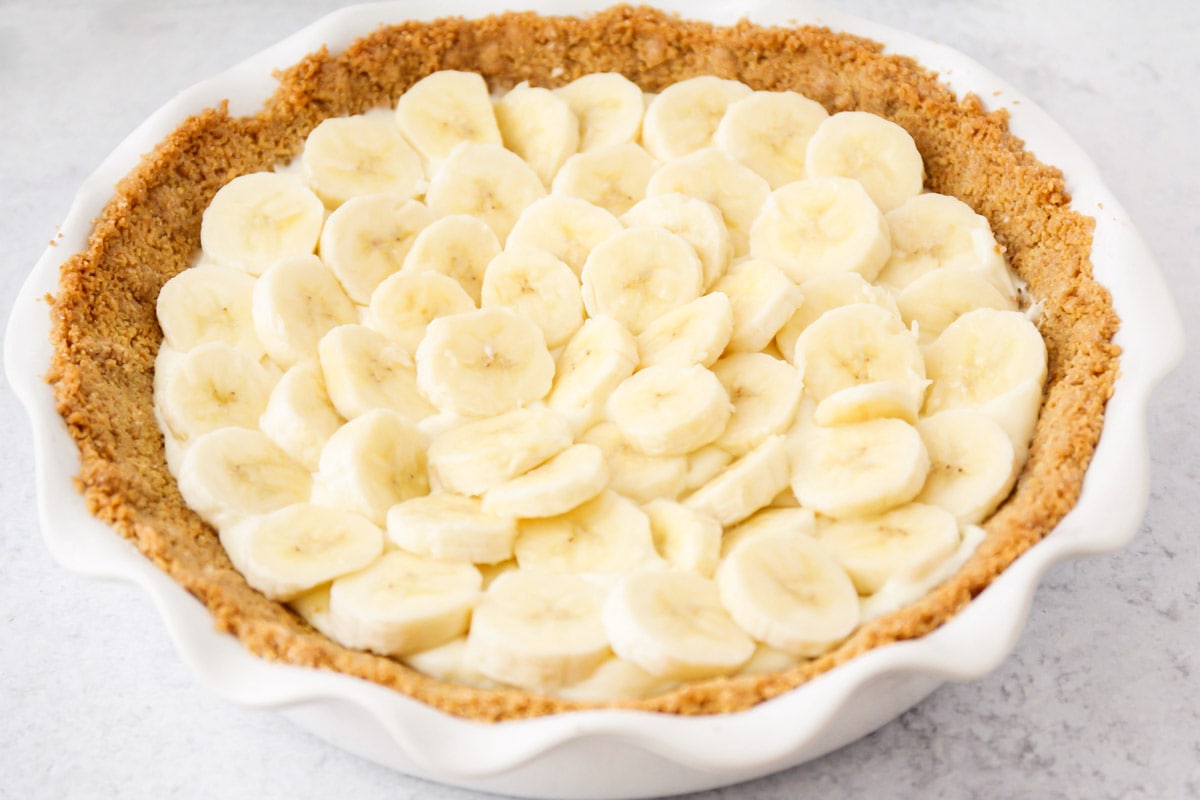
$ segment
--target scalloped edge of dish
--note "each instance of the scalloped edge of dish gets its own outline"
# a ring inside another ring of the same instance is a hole
[[[1092,257],[1096,278],[1109,288],[1122,323],[1116,342],[1123,347],[1122,371],[1107,407],[1103,431],[1077,505],[1047,537],[1022,556],[955,618],[921,639],[878,647],[774,700],[736,714],[683,717],[626,711],[585,711],[489,725],[451,717],[405,696],[348,676],[261,661],[229,636],[218,633],[202,605],[87,511],[70,478],[78,472],[78,453],[56,412],[52,391],[42,377],[50,361],[49,316],[41,298],[56,288],[60,263],[85,246],[91,225],[119,179],[186,116],[229,97],[232,114],[253,113],[276,86],[271,73],[325,44],[338,51],[377,24],[447,15],[480,16],[498,10],[484,0],[459,0],[451,10],[431,2],[399,1],[349,7],[335,12],[213,78],[186,89],[136,128],[83,183],[61,228],[62,239],[44,252],[19,292],[6,333],[5,357],[7,377],[32,419],[39,514],[46,543],[56,561],[75,573],[136,583],[150,594],[182,659],[209,690],[243,706],[276,709],[329,742],[406,773],[464,787],[536,797],[638,797],[711,788],[756,777],[818,757],[874,730],[924,698],[945,680],[972,681],[995,669],[1014,648],[1042,576],[1052,565],[1071,558],[1119,549],[1130,541],[1144,514],[1149,492],[1146,408],[1151,392],[1184,355],[1183,326],[1153,257],[1086,154],[1042,109],[977,63],[951,48],[813,3],[763,0],[742,6],[717,1],[692,4],[677,0],[656,4],[681,15],[728,25],[744,17],[761,24],[815,23],[880,41],[889,52],[912,56],[958,93],[1005,99],[1012,129],[1041,160],[1062,168],[1076,208],[1097,218]],[[552,0],[522,6],[544,14],[586,14],[612,4],[593,0]],[[618,767],[598,772],[570,768],[586,760]]]

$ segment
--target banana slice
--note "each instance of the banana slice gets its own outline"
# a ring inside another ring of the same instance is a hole
[[[770,503],[777,494],[789,484],[788,454],[784,436],[773,436],[767,438],[755,448],[730,464],[726,470],[695,491],[683,501],[685,506],[716,517],[724,526],[739,522]]]
[[[600,243],[589,255],[582,270],[582,297],[589,316],[611,316],[637,336],[653,321],[668,311],[696,299],[702,292],[702,266],[694,250],[686,240],[661,228],[640,226],[627,229]]]
[[[707,148],[676,159],[665,165],[655,173],[646,186],[646,196],[650,197],[671,193],[682,193],[705,201],[719,208],[730,235],[733,257],[741,257],[750,253],[750,234],[751,226],[770,193],[770,186],[762,177],[727,154],[715,148]]]
[[[668,499],[658,498],[643,505],[642,509],[650,521],[651,532],[656,552],[676,568],[708,577],[713,575],[720,558],[723,529],[720,522],[711,516]]]
[[[523,518],[551,517],[563,514],[597,496],[608,485],[610,473],[603,451],[595,445],[583,443],[572,445],[532,470],[486,491],[482,499],[482,507],[485,512],[500,516]]]
[[[982,521],[995,510],[1012,489],[1017,473],[1017,462],[1013,445],[1007,434],[999,424],[981,411],[964,408],[939,412],[918,422],[917,429],[928,451],[931,464],[928,477],[916,500],[945,508],[962,524],[974,524]]]
[[[622,223],[607,210],[579,198],[558,194],[553,194],[534,202],[520,214],[506,242],[506,248],[527,247],[537,248],[552,254],[569,265],[578,277],[589,253],[594,247],[622,230]]]
[[[829,394],[817,404],[814,413],[814,420],[818,425],[827,426],[855,423],[880,418],[896,418],[915,425],[923,397],[920,384],[890,380],[883,380],[851,385]]]
[[[715,444],[737,456],[747,453],[768,437],[786,432],[794,420],[804,388],[804,380],[801,372],[786,362],[762,353],[737,353],[718,360],[712,369],[733,406],[732,414]]]
[[[753,655],[756,644],[734,621],[721,603],[716,585],[711,579],[689,572],[654,572],[637,573],[624,577],[607,598],[603,612],[604,627],[614,652],[656,676],[678,680],[695,680],[733,673]]]
[[[429,209],[438,217],[454,214],[473,215],[490,227],[500,242],[504,242],[521,212],[547,192],[536,172],[516,154],[497,144],[463,144],[451,152],[432,177],[425,198]]]
[[[806,177],[805,165],[807,145],[816,129],[830,115],[819,103],[793,91],[756,91],[737,100],[728,106],[713,137],[714,144],[766,179],[773,189]]]
[[[565,699],[580,702],[605,703],[617,698],[646,698],[665,692],[676,686],[677,682],[655,676],[628,660],[611,656],[605,660],[586,678],[570,686],[564,687],[557,693]]]
[[[495,104],[494,111],[505,147],[517,154],[530,165],[546,187],[550,186],[555,175],[567,158],[578,151],[580,140],[580,123],[564,98],[545,88],[532,87],[525,81],[508,90]]]
[[[860,595],[872,595],[894,578],[910,579],[922,576],[953,556],[960,543],[958,525],[953,515],[936,506],[919,503],[910,503],[875,517],[827,522],[818,528],[817,537],[847,572]]]
[[[429,161],[446,159],[458,144],[467,143],[500,145],[502,138],[495,117],[488,88],[482,77],[475,73],[445,70],[430,74],[409,87],[400,98],[396,107],[396,123],[405,137]]]
[[[220,538],[234,565],[250,585],[271,599],[287,601],[312,588],[365,567],[379,557],[383,550],[383,534],[379,528],[361,516],[340,510],[300,502],[269,513],[249,517],[221,531]]]
[[[258,337],[272,360],[284,369],[317,355],[318,342],[334,327],[357,322],[359,313],[331,270],[315,255],[282,258],[265,270],[253,290],[253,324]]]
[[[318,343],[318,355],[327,390],[334,407],[345,419],[353,419],[375,409],[391,409],[413,424],[435,413],[434,409],[423,397],[418,385],[418,375],[414,368],[412,354],[380,333],[363,325],[342,325],[330,331]]]
[[[636,341],[626,328],[611,317],[589,317],[567,344],[557,361],[555,378],[546,400],[548,407],[569,419],[576,430],[584,430],[604,414],[608,398],[616,387],[633,373],[638,361],[638,351]]]
[[[243,271],[211,264],[185,269],[166,282],[161,288],[156,303],[156,313],[166,344],[179,351],[186,351],[198,345],[216,341],[240,348],[256,358],[262,357],[265,351],[254,330],[252,314],[252,296],[256,280]]]
[[[946,268],[979,270],[1004,297],[1014,301],[1016,294],[1014,282],[987,220],[957,198],[928,192],[912,198],[886,215],[893,250],[878,279],[881,283],[902,289],[926,273]]]
[[[647,184],[660,165],[641,146],[630,142],[587,149],[568,158],[554,178],[552,192],[582,199],[602,208],[619,217],[646,196]]]
[[[427,494],[429,490],[424,438],[404,417],[391,410],[377,408],[345,424],[332,435],[321,453],[318,472],[314,475],[313,501],[319,504],[342,508],[366,517],[381,527],[385,525],[387,511],[394,505],[408,498]]]
[[[403,272],[412,273],[431,271],[443,274],[457,281],[475,305],[479,305],[486,266],[501,252],[500,243],[492,229],[482,221],[466,214],[453,214],[434,221],[418,234],[404,260]]]
[[[335,580],[330,587],[329,621],[339,641],[352,648],[363,649],[389,656],[401,656],[430,649],[458,638],[466,632],[472,609],[480,595],[481,579],[479,571],[470,564],[447,562],[416,556],[399,550],[388,552],[364,570]]]
[[[978,270],[947,268],[933,270],[922,275],[904,288],[895,300],[905,322],[916,327],[922,344],[928,344],[938,337],[947,326],[964,313],[979,308],[1013,311],[1017,309],[1015,301],[1005,296]]]
[[[329,396],[320,367],[315,361],[306,361],[289,368],[276,384],[260,417],[258,424],[261,430],[286,453],[309,470],[317,470],[321,451],[329,438],[346,421],[335,409]]]
[[[477,306],[458,281],[448,275],[432,271],[403,271],[392,275],[379,284],[371,296],[367,325],[393,340],[410,353],[414,353],[424,338],[428,324],[434,319],[473,310]]]
[[[925,364],[915,337],[903,325],[899,318],[882,308],[872,304],[853,304],[828,311],[800,334],[795,343],[795,361],[804,364],[805,394],[818,402],[846,388],[866,383],[890,381],[909,387],[913,417],[921,402],[925,388]]]
[[[635,141],[639,136],[644,110],[643,93],[639,87],[623,75],[613,72],[584,75],[555,90],[556,94],[565,100],[579,121],[579,151],[588,151]]]
[[[873,286],[856,272],[834,272],[817,274],[800,285],[803,302],[792,316],[780,329],[776,335],[775,342],[782,355],[790,361],[794,357],[796,340],[802,331],[831,309],[858,303],[871,303],[887,309],[899,318],[900,314],[895,300],[886,288]]]
[[[580,437],[580,442],[599,446],[609,467],[610,479],[609,488],[637,502],[647,502],[660,497],[675,498],[684,490],[688,467],[688,459],[683,456],[650,456],[643,453],[625,438],[618,427],[613,422],[602,422],[585,431]]]
[[[859,182],[844,177],[825,177],[796,181],[775,190],[766,200],[749,233],[750,255],[775,263],[794,281],[801,284],[817,275],[830,272],[858,272],[868,281],[874,280],[888,259],[891,247],[888,229],[883,215]]]
[[[288,602],[289,606],[311,626],[319,632],[332,639],[335,634],[329,622],[329,583],[319,585],[292,598]]]
[[[485,676],[468,663],[467,644],[466,635],[455,638],[444,644],[405,656],[405,663],[413,669],[447,683],[484,689],[493,689],[500,688],[499,684]]]
[[[1020,386],[1030,384],[1043,385],[1047,374],[1047,359],[1045,343],[1036,327],[1020,312],[982,308],[965,313],[947,327],[935,341],[924,349],[927,376],[932,382],[925,401],[924,413],[931,415],[944,409],[981,406]]]
[[[466,415],[484,416],[498,414],[518,408],[545,396],[551,387],[556,365],[546,347],[543,332],[533,323],[505,307],[493,306],[469,312],[438,318],[429,323],[426,335],[416,353],[417,384],[425,398],[440,409]]]
[[[886,214],[921,192],[924,176],[924,164],[912,136],[901,126],[868,112],[846,111],[834,114],[819,124],[809,141],[806,153],[806,172],[811,177],[839,176],[853,179],[861,183],[876,205]]]
[[[701,261],[704,287],[711,287],[725,272],[731,259],[732,243],[720,210],[715,206],[702,200],[679,193],[668,193],[647,197],[640,201],[622,215],[621,220],[627,227],[643,225],[663,228],[682,237],[692,245]]]
[[[637,348],[641,367],[664,365],[683,367],[697,364],[708,367],[715,363],[727,346],[734,331],[734,307],[727,294],[715,291],[666,312],[649,323],[637,338]]]
[[[475,608],[467,641],[467,665],[495,681],[532,690],[542,691],[576,683],[591,674],[610,654],[601,615],[604,598],[603,590],[578,575],[560,575],[515,571],[501,576],[489,587]]]
[[[646,110],[642,126],[642,141],[648,151],[663,163],[713,145],[713,136],[727,109],[731,104],[751,94],[751,89],[739,81],[723,79],[713,76],[701,76],[680,81],[669,85],[652,100]]]
[[[549,573],[612,573],[627,572],[637,567],[657,561],[649,519],[634,502],[612,491],[604,491],[596,497],[564,514],[552,517],[522,520],[518,521],[519,531],[514,547],[516,559],[522,571]]]
[[[177,367],[172,370],[159,397],[162,417],[174,438],[185,441],[222,427],[256,428],[278,376],[244,351],[221,342],[211,342],[196,347],[184,354]]]
[[[716,444],[710,444],[688,453],[687,458],[687,466],[684,487],[684,491],[693,491],[719,475],[733,460],[733,455]]]
[[[1041,381],[1028,380],[982,404],[979,409],[999,424],[1005,430],[1013,444],[1018,464],[1024,464],[1043,402],[1043,385]]]
[[[291,459],[260,431],[229,427],[215,430],[197,437],[184,452],[177,477],[180,492],[188,505],[203,519],[218,529],[232,524],[243,517],[271,512],[292,504],[308,501],[310,495],[311,477],[308,471]]]
[[[516,523],[511,517],[494,515],[482,507],[478,499],[445,492],[409,498],[391,507],[386,514],[387,533],[390,540],[399,547],[411,553],[446,561],[494,564],[512,558],[514,541],[517,533]]]
[[[240,269],[252,275],[258,275],[271,263],[286,256],[310,254],[314,252],[324,221],[324,204],[298,178],[267,172],[259,172],[236,177],[216,192],[202,216],[200,235],[202,249],[207,256],[222,265]]]
[[[791,486],[801,505],[822,514],[837,518],[878,514],[913,500],[921,491],[930,470],[930,457],[916,427],[897,419],[876,419],[870,421],[827,428],[816,426],[800,432],[793,452]]]
[[[766,532],[782,532],[788,535],[801,535],[814,537],[817,531],[816,516],[811,510],[796,506],[787,508],[767,507],[758,511],[740,523],[726,531],[721,543],[721,554],[722,560],[745,539]]]
[[[378,285],[387,277],[400,270],[420,233],[434,222],[433,214],[421,203],[400,195],[382,194],[351,198],[330,214],[321,237],[320,246],[321,258],[333,271],[351,299],[360,304],[367,304]]]
[[[555,413],[542,409],[520,409],[493,417],[466,422],[436,437],[428,449],[429,471],[442,486],[451,491],[470,496],[477,496],[531,470],[569,447],[572,442],[572,432],[565,420]]]
[[[831,649],[850,634],[859,623],[860,612],[857,592],[846,572],[820,543],[810,537],[786,531],[767,531],[745,538],[734,547],[718,568],[716,578],[720,599],[738,625],[756,639],[774,648],[800,656],[817,656]]]
[[[699,365],[682,367],[660,365],[646,368],[624,381],[613,391],[608,403],[608,414],[627,439],[646,455],[682,455],[712,442],[721,436],[731,413],[730,398],[714,373]]]
[[[754,655],[738,670],[737,675],[762,675],[786,672],[802,663],[802,659],[792,654],[761,644],[756,649]]]
[[[485,271],[481,291],[481,306],[506,306],[536,324],[542,331],[547,347],[556,348],[565,344],[582,325],[585,317],[580,291],[580,282],[571,268],[552,254],[540,249],[521,247],[509,247],[490,262]]]
[[[412,197],[423,192],[425,181],[421,158],[400,133],[389,114],[369,114],[325,119],[308,134],[301,155],[301,165],[305,181],[329,208],[336,208],[352,197],[383,193]]]
[[[713,287],[713,291],[726,293],[732,302],[733,328],[728,347],[730,351],[759,352],[769,344],[779,330],[792,316],[804,300],[802,292],[788,276],[770,262],[754,258],[737,261]]]

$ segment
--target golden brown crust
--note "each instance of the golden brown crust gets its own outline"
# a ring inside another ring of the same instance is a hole
[[[1039,300],[1049,356],[1047,396],[1027,464],[1011,498],[986,525],[989,535],[960,573],[911,607],[872,621],[835,651],[784,673],[695,682],[658,697],[611,705],[680,714],[728,713],[774,697],[875,646],[923,635],[949,619],[1045,533],[1075,504],[1117,372],[1116,320],[1107,290],[1093,281],[1089,258],[1093,221],[1070,210],[1060,172],[1039,163],[1008,130],[1004,112],[986,113],[975,97],[959,99],[911,59],[885,54],[875,42],[818,28],[763,28],[745,23],[726,28],[685,21],[652,9],[620,7],[583,19],[506,14],[479,20],[450,19],[380,28],[337,55],[318,51],[279,75],[280,87],[257,116],[233,119],[223,106],[187,119],[124,179],[97,222],[86,251],[66,261],[52,309],[55,356],[50,373],[61,414],[80,449],[82,465],[77,481],[91,512],[110,524],[209,608],[219,629],[237,635],[249,650],[264,658],[343,672],[393,688],[455,715],[482,720],[510,720],[587,706],[519,691],[480,691],[430,679],[393,660],[341,647],[312,630],[292,612],[252,590],[230,564],[212,530],[186,507],[165,464],[163,442],[152,411],[152,367],[161,338],[154,305],[162,283],[187,266],[199,247],[200,215],[217,189],[237,174],[264,169],[297,153],[306,135],[321,119],[393,103],[413,81],[440,68],[478,70],[495,89],[523,81],[554,87],[590,71],[619,71],[651,92],[683,78],[706,73],[740,79],[757,89],[797,89],[832,110],[861,109],[885,116],[910,130],[926,162],[929,189],[958,196],[988,218],[1015,269]]]

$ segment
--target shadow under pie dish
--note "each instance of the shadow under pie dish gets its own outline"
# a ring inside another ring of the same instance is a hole
[[[1115,327],[1104,290],[1087,279],[1092,223],[1070,211],[1058,173],[1037,164],[1005,133],[1003,117],[987,115],[970,99],[960,104],[913,63],[880,54],[869,42],[809,29],[766,31],[744,26],[716,33],[704,23],[685,23],[651,12],[613,11],[583,22],[518,17],[412,25],[377,32],[337,57],[314,56],[282,76],[282,88],[258,119],[240,120],[212,110],[184,123],[119,188],[119,198],[100,221],[89,252],[68,264],[55,306],[58,352],[54,373],[60,406],[83,452],[82,484],[92,510],[115,526],[211,609],[219,624],[260,655],[301,665],[328,667],[388,686],[450,713],[480,719],[506,719],[570,710],[577,706],[522,692],[469,691],[419,677],[389,660],[338,648],[247,587],[229,566],[210,531],[184,508],[165,469],[149,406],[151,367],[159,338],[152,305],[164,280],[190,263],[197,246],[199,215],[216,189],[237,173],[265,168],[290,156],[318,119],[392,102],[410,80],[441,66],[478,70],[498,89],[526,80],[553,85],[575,77],[570,67],[556,76],[566,42],[575,42],[570,63],[579,71],[619,70],[652,91],[686,74],[715,73],[738,77],[757,88],[783,80],[834,110],[859,108],[889,116],[911,131],[927,162],[929,188],[962,198],[989,218],[1042,310],[1042,328],[1051,354],[1048,398],[1024,475],[1013,497],[986,526],[990,536],[960,574],[910,609],[868,624],[830,655],[780,675],[701,682],[631,705],[644,710],[696,713],[737,711],[774,697],[879,644],[921,636],[949,618],[1049,529],[1070,507],[1101,426],[1101,412],[1115,376],[1115,350],[1107,343]],[[96,313],[93,297],[104,297],[104,313]],[[771,52],[770,66],[752,56]]]

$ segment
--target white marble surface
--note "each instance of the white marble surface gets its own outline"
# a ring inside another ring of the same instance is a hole
[[[1200,798],[1200,539],[1194,534],[1200,503],[1197,491],[1200,369],[1191,357],[1159,390],[1150,412],[1153,466],[1151,507],[1137,539],[1122,553],[1059,567],[1048,575],[1017,651],[990,677],[970,685],[949,685],[884,729],[819,761],[742,786],[695,797],[906,796],[949,797]],[[271,714],[232,707],[195,683],[176,657],[152,607],[136,588],[78,578],[53,564],[39,538],[30,474],[31,440],[25,420],[8,386],[0,394],[0,743],[0,797],[318,797],[467,798],[475,795],[399,775],[338,751]],[[843,0],[844,9],[958,47],[1016,85],[1056,117],[1095,159],[1162,265],[1195,342],[1200,273],[1193,268],[1200,233],[1200,164],[1193,134],[1200,126],[1200,4],[1176,0],[1129,4],[1115,0],[1022,0],[962,3],[945,0]],[[129,130],[181,88],[224,68],[342,4],[333,0],[245,3],[228,0],[189,0],[167,4],[141,0],[0,0],[0,311],[6,319],[18,287],[53,233],[79,183]]]

